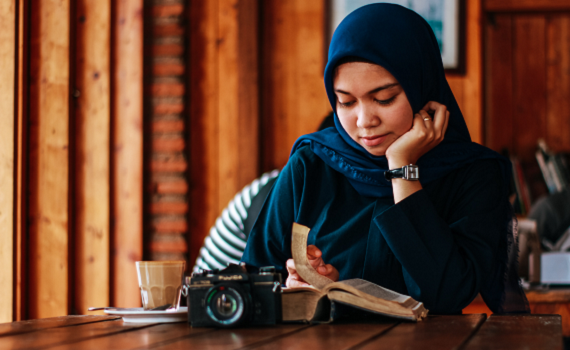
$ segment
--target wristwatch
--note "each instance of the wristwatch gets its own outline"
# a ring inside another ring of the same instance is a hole
[[[406,180],[416,181],[419,180],[419,169],[417,165],[410,164],[399,168],[386,171],[384,173],[385,178],[389,181],[394,178],[400,178]]]

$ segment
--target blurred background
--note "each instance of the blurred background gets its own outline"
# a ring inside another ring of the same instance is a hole
[[[336,0],[0,0],[0,322],[85,313],[88,306],[140,306],[135,260],[186,260],[190,271],[211,228],[230,200],[245,186],[265,172],[284,167],[294,140],[301,135],[315,131],[330,110],[322,79]],[[570,152],[570,0],[456,0],[458,64],[446,74],[474,141],[513,157],[522,174],[519,214],[524,215],[535,200],[551,191],[535,158],[539,139],[547,146],[544,157]]]

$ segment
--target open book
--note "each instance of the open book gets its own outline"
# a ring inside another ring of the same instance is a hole
[[[334,319],[336,304],[340,304],[372,313],[414,321],[420,320],[427,315],[428,311],[421,302],[416,301],[410,297],[398,293],[361,279],[353,279],[335,282],[326,277],[321,275],[311,266],[307,257],[307,240],[310,229],[294,222],[292,234],[292,253],[296,268],[300,276],[313,286],[309,287],[285,288],[282,295],[283,315],[283,321],[329,322]]]

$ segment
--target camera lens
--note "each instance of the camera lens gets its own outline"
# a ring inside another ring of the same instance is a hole
[[[218,285],[209,290],[206,296],[206,310],[209,317],[215,322],[221,326],[232,326],[237,324],[244,320],[247,312],[247,295],[242,292],[239,287],[230,285]]]

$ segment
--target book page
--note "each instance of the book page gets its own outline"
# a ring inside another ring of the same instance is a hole
[[[400,303],[405,303],[410,297],[377,285],[371,282],[365,280],[359,279],[350,279],[345,281],[336,282],[335,285],[330,285],[328,289],[333,289],[342,284],[350,286],[360,291],[375,297],[389,301],[394,301]]]
[[[319,274],[310,264],[307,255],[307,240],[310,229],[307,227],[293,222],[292,235],[292,252],[293,258],[297,272],[303,280],[320,290],[329,284],[334,282],[332,280]]]

